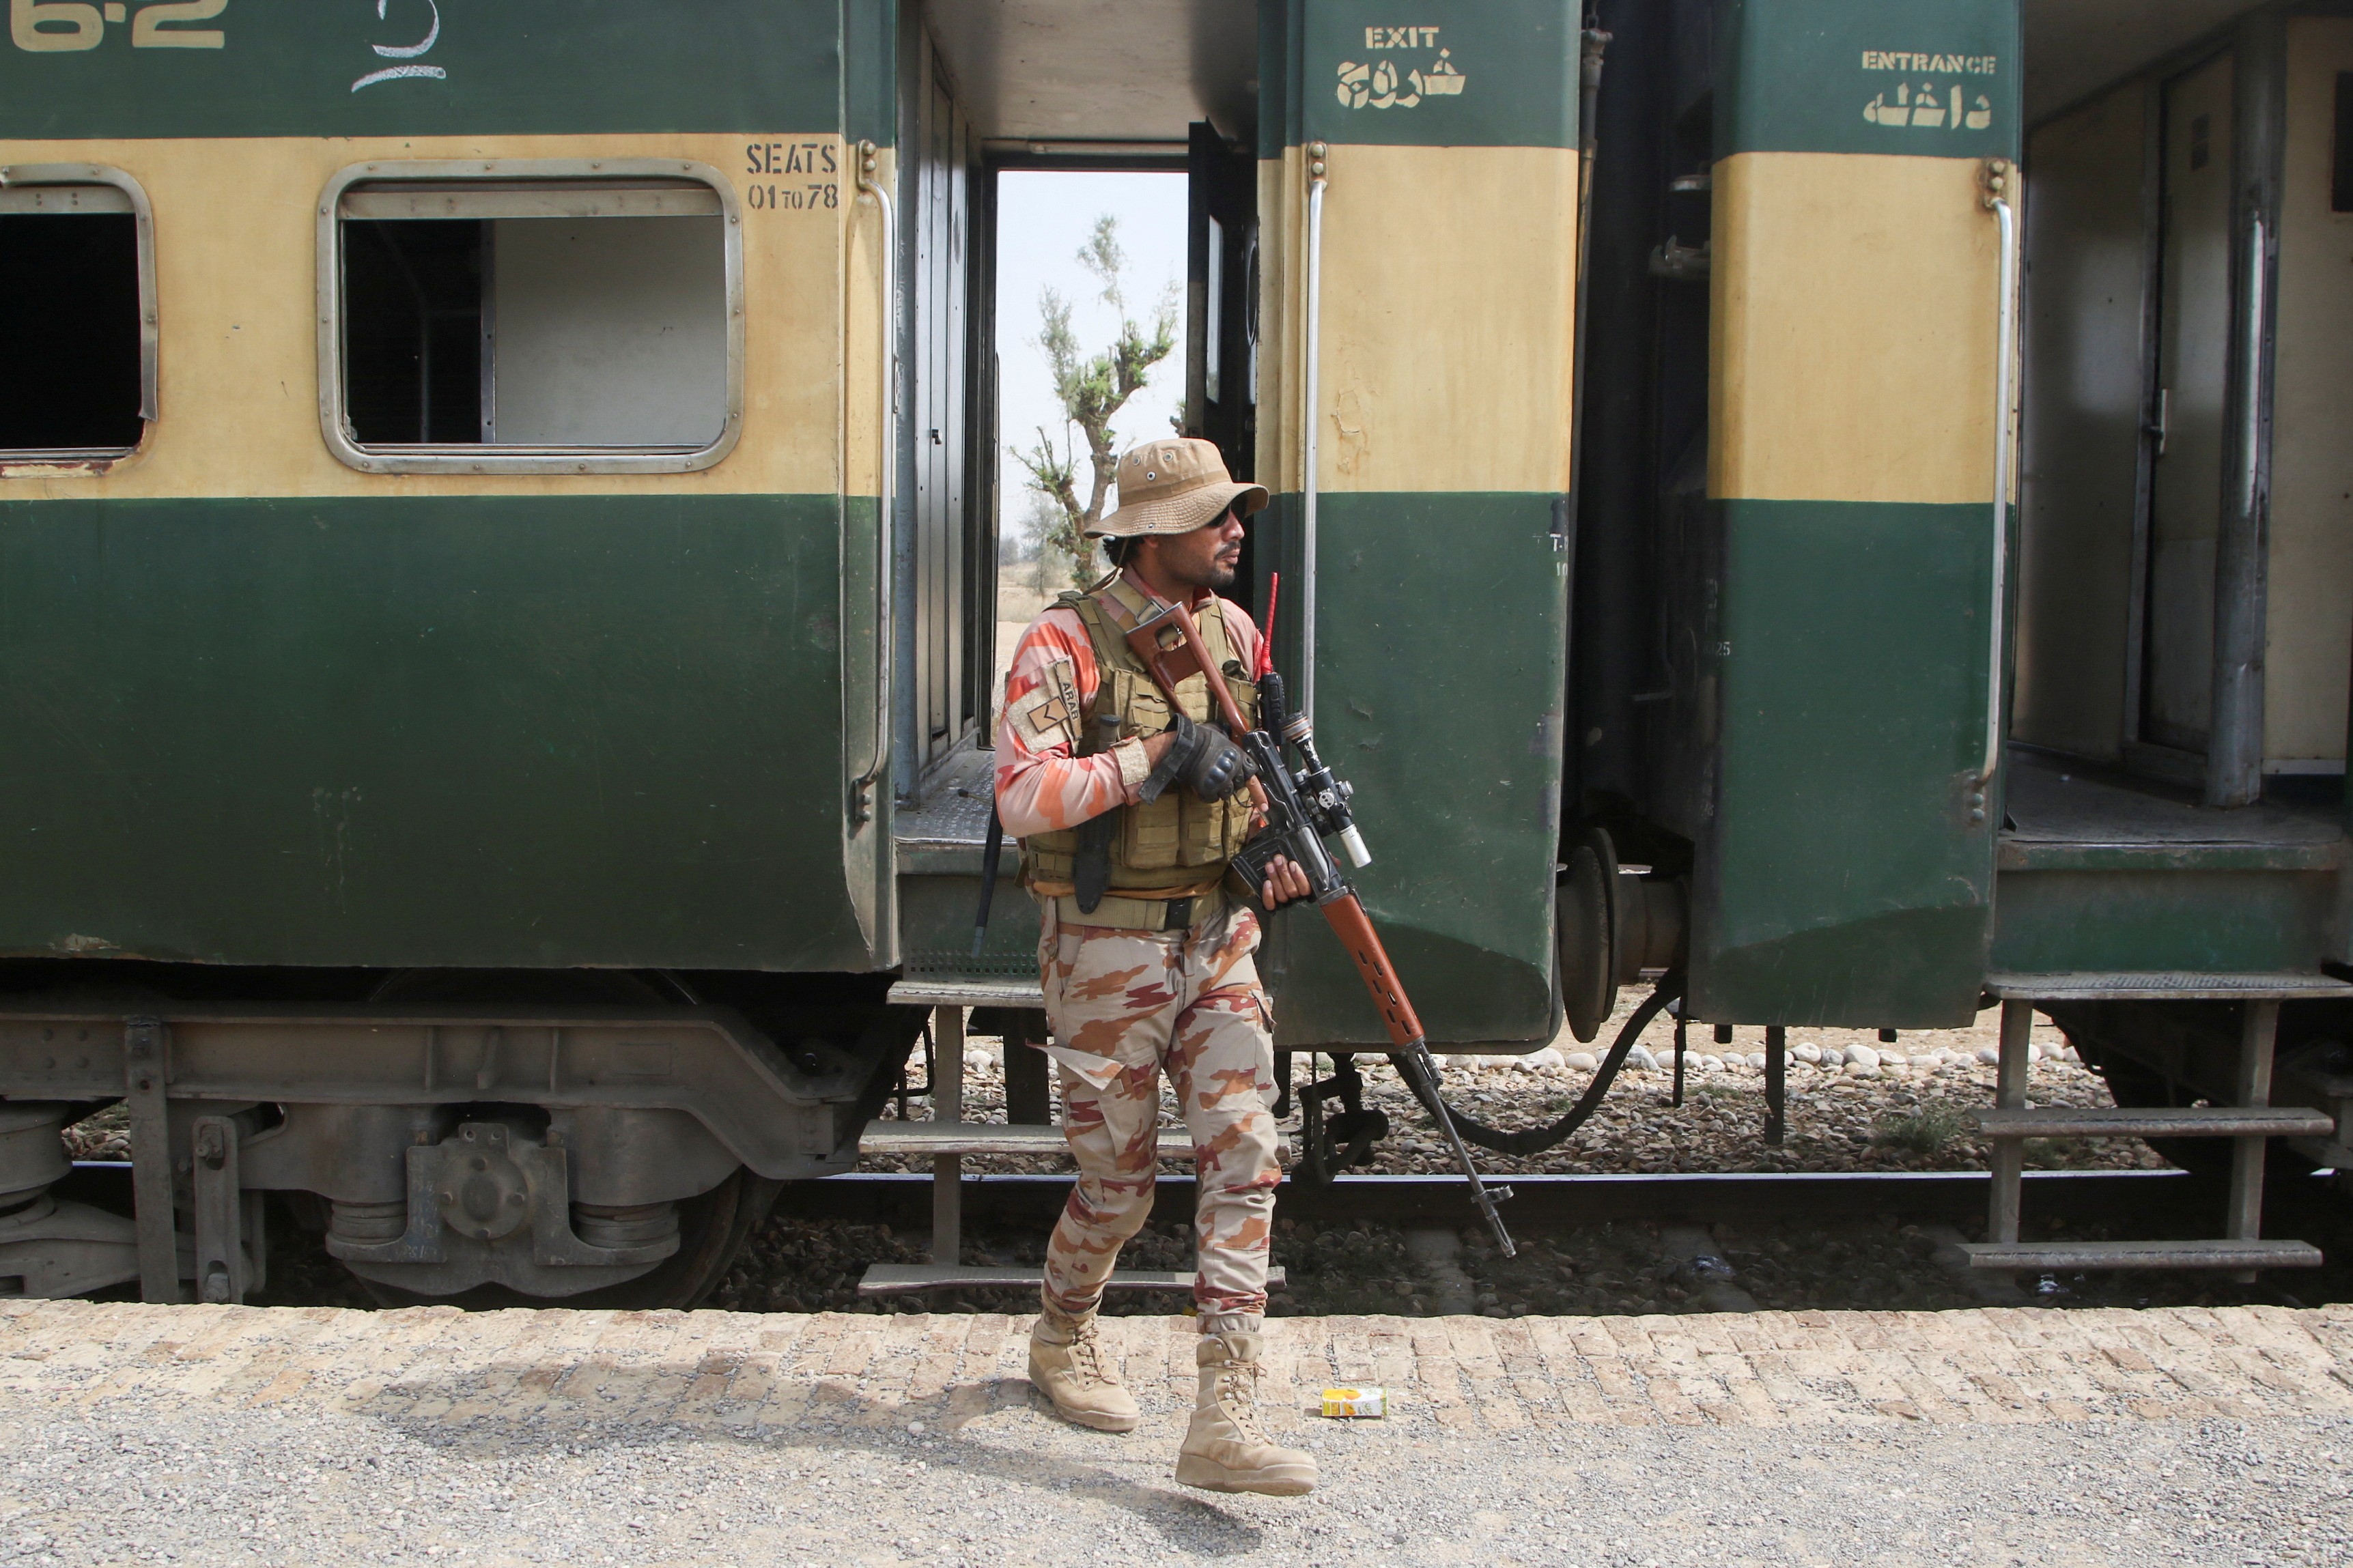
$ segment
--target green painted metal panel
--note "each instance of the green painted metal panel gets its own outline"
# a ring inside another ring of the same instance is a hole
[[[1724,534],[1723,642],[1704,655],[1719,668],[1718,758],[1712,823],[1698,854],[1691,952],[1694,1016],[1717,1020],[1915,1027],[1962,1025],[1973,1016],[1989,936],[1993,835],[1989,823],[1971,820],[1972,791],[1984,744],[1990,539],[1983,505],[1730,500],[1711,502]]]
[[[897,121],[896,56],[898,46],[898,6],[894,0],[845,0],[841,6],[844,42],[843,100],[844,134],[852,141],[869,140],[880,146],[895,146]]]
[[[2334,952],[2328,935],[2337,884],[2334,873],[2245,870],[2113,871],[2040,870],[2001,875],[1991,967],[2005,972],[2043,973],[2079,971],[2182,971],[2195,973],[2315,972]]]
[[[1356,787],[1356,816],[1376,861],[1353,876],[1433,1040],[1520,1040],[1544,1036],[1551,1017],[1552,885],[1558,837],[1567,602],[1561,499],[1545,494],[1327,493],[1320,499],[1317,732],[1324,759]],[[1269,936],[1269,967],[1276,973],[1279,1037],[1286,1043],[1378,1043],[1386,1038],[1350,963],[1320,918],[1310,908],[1278,914]],[[1258,561],[1285,573],[1276,626],[1279,666],[1296,683],[1299,549],[1296,495],[1280,495],[1261,517]]]
[[[103,26],[90,5],[96,47],[70,49],[0,48],[0,138],[552,133],[586,132],[828,132],[844,123],[844,30],[859,51],[884,51],[847,72],[855,135],[890,139],[889,6],[879,0],[818,4],[817,0],[502,0],[495,6],[390,0],[384,6],[316,0],[239,0],[211,19],[163,29],[218,31],[220,47],[133,47],[139,14],[157,7],[132,0],[128,23]],[[71,25],[44,30],[75,37]]]
[[[1007,845],[983,950],[976,958],[970,950],[981,882],[975,850],[972,868],[950,873],[929,868],[909,874],[903,845],[898,894],[901,952],[906,972],[1034,981],[1039,978],[1039,910],[1018,879],[1016,845]]]
[[[841,508],[833,497],[643,496],[16,503],[0,505],[0,953],[83,952],[242,963],[860,969],[867,960],[844,884],[839,608]]]
[[[1716,8],[1716,104],[1714,121],[1716,157],[1748,152],[1809,152],[1964,157],[2018,156],[2021,132],[2020,91],[2022,76],[2018,0],[1723,0]]]
[[[1282,147],[1311,142],[1430,146],[1574,146],[1577,140],[1579,10],[1567,0],[1442,0],[1404,12],[1380,0],[1268,0],[1261,8],[1261,157],[1279,157]]]

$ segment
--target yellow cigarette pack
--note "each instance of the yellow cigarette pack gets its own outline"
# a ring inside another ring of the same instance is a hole
[[[1327,1387],[1322,1393],[1322,1415],[1330,1418],[1376,1418],[1384,1416],[1386,1412],[1386,1391],[1382,1386],[1363,1387]]]

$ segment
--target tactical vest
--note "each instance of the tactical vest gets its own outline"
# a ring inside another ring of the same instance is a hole
[[[1205,802],[1188,788],[1176,784],[1148,804],[1117,806],[1111,843],[1109,889],[1175,897],[1208,892],[1220,882],[1228,862],[1245,844],[1250,829],[1251,801],[1246,789],[1217,803]],[[1121,625],[1106,611],[1105,599],[1117,604],[1131,626],[1151,608],[1144,595],[1116,575],[1085,592],[1063,593],[1056,602],[1075,610],[1091,637],[1100,685],[1075,752],[1081,756],[1097,754],[1131,737],[1148,738],[1172,727],[1171,707],[1148,670],[1128,647]],[[1067,829],[1032,835],[1023,840],[1023,880],[1038,895],[1060,896],[1071,894],[1080,831]],[[1256,723],[1257,690],[1234,651],[1223,617],[1223,601],[1211,596],[1195,612],[1203,640],[1245,720]],[[1198,723],[1214,721],[1218,711],[1205,675],[1197,673],[1178,684],[1176,694],[1185,716]]]

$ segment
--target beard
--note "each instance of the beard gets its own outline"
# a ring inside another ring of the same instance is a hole
[[[1176,567],[1172,574],[1189,587],[1216,591],[1230,587],[1237,579],[1238,556],[1236,564],[1229,564],[1219,559],[1219,553],[1215,542],[1205,541],[1210,547],[1201,554],[1191,558],[1170,560],[1172,552],[1163,552],[1164,567]]]

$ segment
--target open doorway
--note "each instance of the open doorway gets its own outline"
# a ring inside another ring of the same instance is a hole
[[[1188,180],[1181,166],[1154,169],[1003,168],[996,178],[997,411],[999,443],[996,686],[999,690],[1023,629],[1061,592],[1091,581],[1104,568],[1099,549],[1079,537],[1086,523],[1116,506],[1108,459],[1137,442],[1187,428]]]

